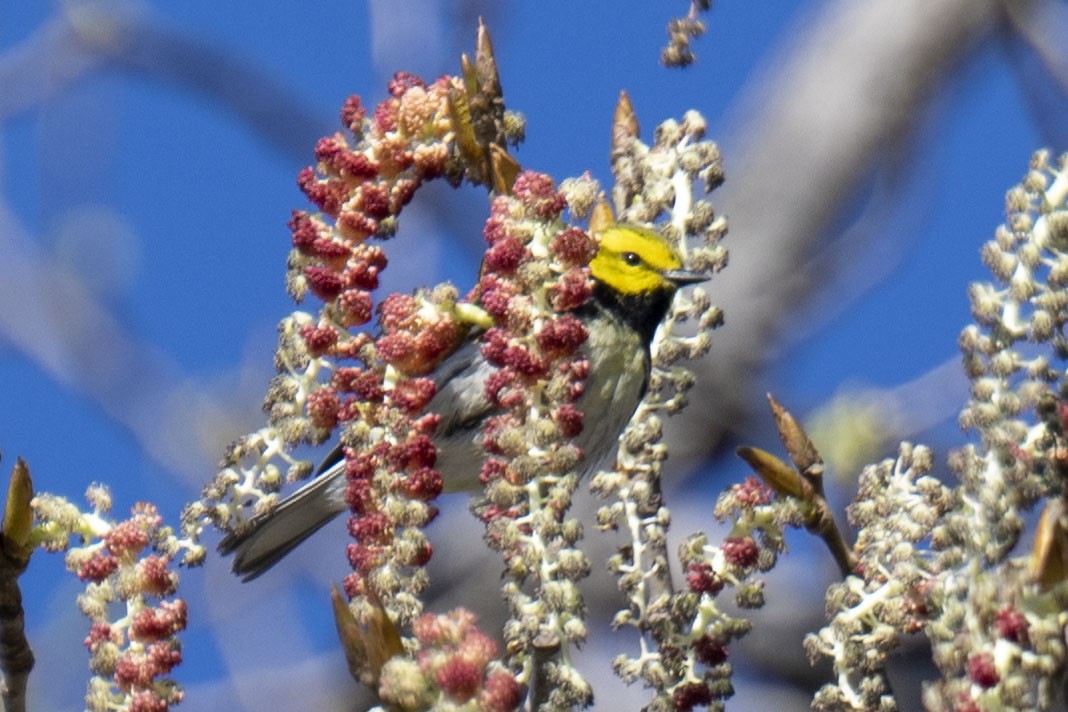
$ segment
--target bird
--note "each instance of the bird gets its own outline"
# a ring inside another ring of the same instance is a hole
[[[707,280],[711,274],[684,269],[679,253],[655,230],[639,225],[614,223],[596,232],[598,248],[588,267],[593,286],[590,298],[573,312],[587,329],[588,337],[579,350],[589,362],[588,375],[576,405],[586,415],[583,429],[572,440],[583,453],[582,474],[592,472],[614,451],[620,436],[647,391],[651,368],[651,343],[679,288]],[[484,453],[481,443],[481,423],[499,410],[483,396],[486,379],[496,370],[481,354],[480,331],[474,331],[430,373],[437,390],[426,409],[442,417],[432,437],[437,453],[435,467],[442,475],[446,493],[476,488]],[[284,499],[272,510],[253,517],[243,527],[226,535],[217,547],[221,555],[233,554],[232,571],[246,582],[260,576],[321,527],[349,508],[345,500],[346,483],[344,451],[339,444],[322,462],[315,477]]]

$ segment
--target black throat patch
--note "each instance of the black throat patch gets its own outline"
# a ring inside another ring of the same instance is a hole
[[[595,282],[591,303],[586,308],[598,308],[632,328],[640,334],[643,343],[648,346],[651,342],[657,328],[669,308],[675,292],[675,288],[664,288],[645,293],[629,295],[621,293],[599,282]]]

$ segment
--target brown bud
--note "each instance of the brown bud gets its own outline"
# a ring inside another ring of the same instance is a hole
[[[812,486],[796,470],[777,457],[759,448],[747,447],[739,447],[736,452],[761,478],[779,494],[796,498],[805,501],[811,501],[813,494]]]
[[[399,632],[386,611],[377,600],[368,600],[365,610],[369,611],[361,625],[343,599],[337,587],[331,585],[331,602],[335,620],[335,626],[345,654],[350,673],[356,679],[376,690],[383,665],[393,657],[403,653],[403,646]]]
[[[816,448],[803,429],[790,413],[769,393],[767,396],[776,424],[781,439],[791,459],[797,468],[808,477],[817,478],[822,475],[823,467],[823,461]]]
[[[633,106],[626,91],[621,91],[614,113],[612,126],[611,155],[614,156],[627,150],[631,142],[639,137],[639,126]]]

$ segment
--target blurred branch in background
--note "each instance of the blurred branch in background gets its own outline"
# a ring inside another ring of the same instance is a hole
[[[1068,54],[1063,39],[1068,33],[1068,9],[1063,2],[1048,0],[1032,2],[1015,2],[1011,0],[1001,0],[1000,5],[1011,29],[1006,38],[1006,44],[1017,78],[1031,107],[1031,111],[1043,133],[1043,143],[1054,146],[1062,146],[1068,143],[1068,131],[1062,118],[1068,106]]]
[[[320,135],[332,127],[332,117],[317,114],[295,86],[284,86],[268,72],[225,48],[189,35],[155,20],[145,7],[136,8],[133,3],[106,0],[102,2],[66,3],[28,38],[0,57],[0,85],[4,90],[0,108],[0,119],[38,108],[51,97],[87,79],[91,74],[118,70],[140,75],[148,81],[181,89],[208,100],[237,117],[251,132],[258,135],[270,149],[282,152],[300,162],[308,156],[307,137]]]
[[[135,434],[145,451],[168,470],[194,478],[213,447],[217,449],[219,433],[240,427],[232,421],[226,395],[190,387],[179,366],[164,352],[130,334],[84,284],[81,276],[57,267],[49,257],[41,253],[5,204],[0,203],[0,334],[59,383],[92,399],[108,416]]]
[[[878,0],[861,4],[840,0],[824,3],[791,33],[789,42],[774,55],[730,114],[734,132],[722,141],[729,172],[722,199],[732,225],[731,266],[715,284],[714,298],[723,305],[728,327],[718,337],[691,399],[702,413],[675,425],[681,432],[671,440],[672,453],[694,457],[706,456],[713,441],[703,434],[711,422],[721,437],[737,424],[748,424],[757,385],[786,330],[794,331],[797,311],[823,289],[836,289],[844,273],[829,274],[823,248],[831,237],[827,232],[855,197],[856,189],[885,166],[909,169],[908,146],[901,140],[918,126],[937,91],[950,82],[979,42],[990,39],[998,26],[995,2],[969,0]],[[851,243],[840,248],[855,251],[862,248]]]

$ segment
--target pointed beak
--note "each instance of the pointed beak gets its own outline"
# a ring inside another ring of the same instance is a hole
[[[679,287],[683,287],[688,285],[706,281],[712,277],[711,272],[697,272],[681,269],[667,270],[661,273],[664,278],[672,282]]]

